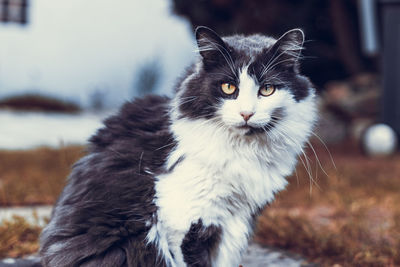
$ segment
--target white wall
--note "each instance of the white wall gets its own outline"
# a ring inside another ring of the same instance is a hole
[[[30,0],[29,20],[30,24],[26,27],[9,24],[0,24],[0,96],[35,90],[44,93],[48,93],[77,101],[86,106],[89,101],[88,96],[97,88],[105,90],[110,103],[114,106],[133,96],[134,75],[138,66],[155,57],[159,57],[165,72],[159,91],[169,93],[176,78],[194,57],[194,49],[193,34],[187,22],[173,15],[166,0],[60,0]]]

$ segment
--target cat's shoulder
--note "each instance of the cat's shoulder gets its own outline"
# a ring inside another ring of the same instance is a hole
[[[149,95],[144,97],[135,99],[124,104],[121,108],[119,112],[116,117],[124,119],[128,121],[140,121],[145,119],[149,120],[153,120],[159,118],[163,115],[167,115],[168,111],[169,104],[171,100],[169,97],[156,95]],[[112,120],[113,116],[109,119]]]
[[[100,128],[90,139],[91,144],[98,146],[105,146],[117,140],[126,139],[141,139],[146,136],[168,134],[170,121],[169,117],[170,103],[171,99],[165,96],[149,95],[145,97],[135,99],[124,104],[116,114],[107,118],[104,122],[104,127]]]

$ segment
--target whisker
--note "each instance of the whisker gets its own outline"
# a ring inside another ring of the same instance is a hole
[[[315,184],[320,191],[321,189],[318,184],[314,178],[311,167],[310,163],[310,159],[308,157],[305,153],[303,149],[300,149],[300,154],[301,152],[302,156],[299,156],[299,158],[301,162],[309,177],[310,183],[310,194],[312,194],[312,184]],[[295,140],[290,136],[285,133],[285,132],[280,131],[276,133],[281,136],[284,137],[280,140],[286,139],[290,140],[292,142],[296,145],[300,146],[300,144],[298,144],[296,140]],[[280,126],[283,128],[285,128],[284,124]],[[303,159],[304,156],[304,161]]]
[[[327,146],[319,136],[313,132],[310,133],[317,138],[322,144],[328,153],[330,157],[330,159],[335,169],[336,171],[337,169],[337,168],[331,153],[330,152]]]
[[[316,152],[312,144],[308,141],[307,142],[307,143],[312,150],[315,156],[317,165],[319,165],[319,166],[323,172],[328,178],[329,176],[325,170],[322,166],[322,165]]]

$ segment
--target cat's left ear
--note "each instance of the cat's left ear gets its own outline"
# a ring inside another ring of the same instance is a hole
[[[223,62],[224,58],[228,58],[230,57],[228,48],[222,39],[219,35],[209,28],[204,26],[200,26],[196,28],[195,34],[198,46],[198,50],[203,59],[203,62],[206,66],[215,64],[219,62]]]
[[[276,42],[268,51],[269,56],[274,57],[270,60],[275,60],[273,64],[278,64],[290,69],[297,70],[298,68],[298,62],[301,55],[301,51],[304,49],[303,46],[305,38],[304,33],[301,29],[292,29],[287,32],[280,37]]]

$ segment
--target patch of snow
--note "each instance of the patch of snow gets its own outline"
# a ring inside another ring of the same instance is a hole
[[[1,261],[4,263],[7,264],[13,264],[17,261],[16,260],[11,258],[7,258]]]
[[[0,223],[4,220],[11,220],[14,215],[22,217],[24,217],[29,223],[41,226],[45,226],[46,222],[45,218],[50,218],[52,209],[52,206],[34,206],[32,207],[18,207],[0,208]]]
[[[300,257],[301,256],[296,255],[292,255],[282,251],[275,249],[263,247],[253,242],[251,242],[242,260],[242,265],[245,267],[283,267],[281,266],[290,267],[296,267],[305,266],[306,264],[305,260]]]
[[[74,115],[62,114],[53,114],[29,112],[29,113],[6,111],[0,111],[0,149],[27,149],[42,146],[59,147],[60,145],[81,144],[85,144],[90,136],[94,134],[96,130],[102,126],[102,121],[107,114],[102,114],[86,113]]]

